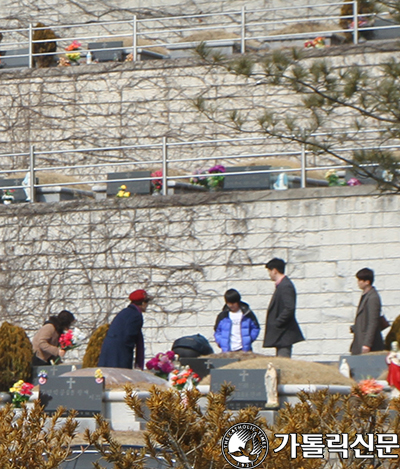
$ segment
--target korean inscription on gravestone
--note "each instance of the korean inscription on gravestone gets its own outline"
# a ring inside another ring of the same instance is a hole
[[[221,369],[215,370],[211,369],[211,392],[218,392],[221,386],[225,382],[230,383],[236,387],[231,399],[227,404],[228,409],[237,410],[252,405],[264,408],[267,403],[267,394],[265,385],[265,381],[266,370],[260,369]]]
[[[96,382],[95,377],[80,377],[62,377],[48,378],[45,384],[40,385],[39,399],[45,407],[45,412],[52,414],[60,406],[66,407],[67,411],[73,409],[78,412],[78,417],[90,417],[97,413],[102,413],[102,399],[104,387],[104,381],[101,383]]]

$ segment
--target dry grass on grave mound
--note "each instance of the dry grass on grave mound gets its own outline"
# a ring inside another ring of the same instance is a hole
[[[299,169],[298,171],[290,172],[289,175],[299,176],[301,175],[300,166],[300,162],[292,160],[283,158],[252,158],[247,160],[240,164],[236,162],[236,166],[253,166],[268,165],[275,169],[281,168],[283,169],[287,168],[292,169]],[[325,175],[326,171],[316,170],[307,171],[307,177],[310,178],[325,180]]]
[[[223,30],[217,30],[211,31],[207,30],[191,34],[191,35],[179,39],[178,43],[195,42],[201,42],[217,40],[228,40],[233,39],[237,40],[236,44],[240,46],[240,36],[234,33],[230,33]],[[255,40],[246,40],[246,48],[258,50],[262,47],[261,43]]]
[[[161,46],[151,47],[147,48],[143,46],[155,46],[157,43],[153,41],[139,38],[137,44],[137,46],[147,50],[167,56],[169,55],[169,51],[165,48]],[[113,41],[122,41],[125,48],[128,48],[133,46],[133,41],[132,37],[113,37]]]
[[[232,363],[219,369],[267,369],[268,363],[272,363],[275,368],[280,370],[279,384],[304,384],[327,385],[336,385],[353,386],[355,381],[340,374],[338,367],[331,365],[326,365],[318,363],[278,357],[267,357],[263,356],[263,358],[259,357],[249,360],[240,361],[240,363]],[[200,384],[210,385],[210,375],[204,378]]]
[[[111,435],[119,444],[124,445],[145,445],[144,435],[144,431],[111,431]],[[80,445],[85,446],[87,443],[84,433],[78,433],[74,438],[72,444],[75,445]]]
[[[298,23],[294,24],[291,24],[282,28],[273,31],[268,34],[271,35],[282,35],[286,34],[307,33],[314,33],[322,31],[331,31],[340,29],[340,27],[333,23],[324,23],[309,21],[307,22]]]
[[[140,381],[138,382],[129,382],[125,383],[128,384],[133,387],[133,390],[138,391],[150,391],[150,389],[154,386],[158,387],[164,390],[167,389],[167,381],[165,381],[165,386],[163,386],[149,382]],[[124,384],[118,383],[111,384],[107,384],[107,379],[106,381],[105,390],[107,391],[111,390],[116,391],[125,391],[124,388]]]
[[[82,180],[76,177],[62,174],[55,172],[48,172],[45,171],[36,173],[39,180],[39,184],[57,184],[79,182],[83,182]],[[91,186],[87,184],[72,184],[64,187],[72,189],[77,189],[82,190],[91,191]],[[27,173],[15,173],[12,177],[19,178],[24,178]]]

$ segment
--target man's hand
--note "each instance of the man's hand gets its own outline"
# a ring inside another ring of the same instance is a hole
[[[369,353],[371,349],[369,348],[371,347],[366,346],[362,346],[362,354],[367,353]]]
[[[59,349],[58,354],[62,359],[65,355],[66,351],[62,349]]]

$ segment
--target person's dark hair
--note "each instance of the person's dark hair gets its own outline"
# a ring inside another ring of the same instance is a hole
[[[368,268],[363,268],[356,273],[356,278],[360,280],[366,281],[370,281],[371,286],[372,285],[374,281],[374,271]]]
[[[284,260],[282,259],[276,258],[275,257],[266,264],[266,268],[270,270],[276,269],[279,272],[283,274],[285,273],[285,266],[286,264]]]
[[[131,303],[137,306],[139,306],[143,304],[144,303],[148,303],[152,300],[151,299],[147,297],[148,298],[141,299],[143,300],[135,301],[131,301]]]
[[[75,319],[74,315],[70,312],[66,310],[62,310],[56,317],[55,315],[51,316],[50,316],[49,320],[45,322],[45,324],[52,323],[55,328],[58,334],[62,334],[65,330],[69,329],[72,324],[75,320]]]
[[[233,289],[230,289],[226,291],[224,297],[226,303],[240,303],[241,299],[241,295],[240,294],[237,290]]]

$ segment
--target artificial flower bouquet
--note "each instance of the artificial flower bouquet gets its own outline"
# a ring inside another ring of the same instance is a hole
[[[80,52],[75,52],[80,49],[81,43],[75,40],[69,45],[65,49],[68,53],[65,54],[67,58],[70,63],[78,63],[78,62],[81,57],[81,56]]]
[[[33,384],[20,380],[14,384],[9,390],[13,395],[12,399],[12,403],[15,408],[21,408],[22,403],[27,402],[32,394],[32,390],[34,386]]]
[[[304,43],[304,47],[307,48],[324,48],[325,46],[325,41],[323,37],[318,37],[312,40],[309,40]]]
[[[155,192],[161,192],[162,188],[163,182],[162,178],[163,174],[162,170],[159,170],[152,173],[151,172],[152,182],[151,180]]]
[[[2,194],[3,193],[1,197],[4,204],[10,204],[14,201],[14,197],[13,193],[15,192],[15,189],[6,189],[2,190]]]
[[[116,195],[117,198],[125,198],[130,197],[131,193],[128,191],[127,190],[127,186],[123,184],[123,185],[120,186]]]
[[[207,170],[203,169],[199,169],[194,172],[195,176],[190,179],[191,184],[200,185],[209,188],[215,189],[222,186],[225,176],[222,174],[225,173],[225,167],[221,165],[216,165]]]
[[[167,380],[169,374],[175,370],[175,366],[173,362],[175,355],[174,351],[169,351],[165,353],[159,353],[154,357],[146,363],[146,368],[153,371],[155,375],[162,378]]]
[[[67,351],[72,350],[80,346],[85,337],[82,333],[78,328],[74,328],[74,330],[70,329],[62,334],[60,335],[59,342],[59,347],[63,350]],[[58,357],[54,360],[54,364],[58,364],[61,359],[62,358]]]
[[[180,370],[174,370],[170,379],[170,381],[173,387],[179,390],[187,389],[191,389],[197,386],[201,379],[198,374],[194,373],[192,369],[187,367]]]
[[[372,378],[368,379],[366,379],[359,382],[358,386],[360,390],[363,395],[376,396],[383,390],[384,386],[378,383],[376,379]]]

